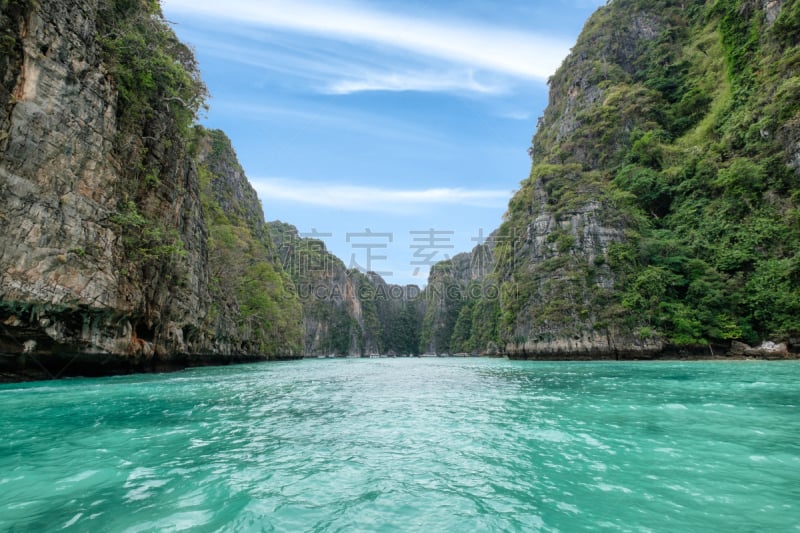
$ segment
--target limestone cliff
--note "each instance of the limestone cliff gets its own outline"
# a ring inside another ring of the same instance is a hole
[[[531,151],[534,162],[531,175],[511,201],[508,218],[499,233],[512,247],[502,268],[502,279],[511,286],[515,295],[505,302],[506,316],[504,326],[509,354],[529,357],[585,354],[591,357],[605,357],[623,354],[644,355],[662,350],[662,339],[637,336],[636,323],[629,325],[620,320],[623,310],[613,304],[619,276],[610,266],[609,255],[615,244],[627,241],[626,228],[631,224],[606,194],[613,170],[620,164],[632,142],[632,132],[657,129],[660,95],[635,79],[645,66],[651,45],[674,23],[668,11],[654,4],[621,1],[600,9],[589,21],[572,52],[550,82],[550,102],[540,121]]]
[[[497,329],[500,289],[492,275],[497,262],[495,256],[496,235],[492,235],[483,243],[475,247],[471,253],[458,254],[448,260],[435,264],[431,270],[426,288],[423,292],[424,310],[420,348],[422,352],[432,354],[445,354],[462,353],[496,355],[500,350],[499,345],[501,341]]]
[[[800,335],[799,280],[800,228],[796,223],[800,118],[798,46],[800,31],[800,1],[763,0],[674,1],[612,0],[590,18],[570,55],[549,82],[550,98],[531,146],[532,171],[510,203],[503,224],[495,234],[495,265],[488,277],[501,287],[497,320],[477,327],[458,309],[437,322],[428,338],[469,339],[496,328],[503,349],[514,358],[639,358],[671,353],[719,353],[730,349],[731,341],[783,341],[796,346]],[[443,280],[441,271],[434,269],[431,285]],[[466,308],[467,299],[455,304]]]
[[[113,0],[47,1],[10,0],[1,4],[0,19],[0,208],[0,351],[4,368],[44,369],[49,373],[102,373],[170,364],[231,360],[243,356],[267,357],[252,350],[236,319],[237,308],[215,302],[210,276],[208,235],[194,155],[189,152],[190,124],[206,93],[191,55],[162,20],[157,1],[121,2]],[[257,234],[259,223],[248,220]],[[225,319],[210,320],[215,312]],[[245,208],[255,216],[252,204]]]
[[[198,166],[204,219],[208,232],[208,256],[210,305],[202,329],[214,332],[214,350],[223,353],[261,354],[271,357],[284,357],[301,354],[301,307],[291,279],[283,269],[275,247],[268,233],[260,200],[245,175],[230,141],[222,131],[206,129],[198,126],[195,130],[193,146]]]
[[[308,356],[319,355],[363,355],[380,354],[413,355],[417,353],[419,342],[419,329],[422,313],[422,302],[418,297],[420,290],[415,286],[404,287],[387,284],[379,275],[346,268],[341,260],[328,252],[322,240],[302,237],[294,226],[277,221],[269,223],[269,230],[285,269],[295,282],[297,293],[303,308],[303,323],[305,332],[303,353]]]

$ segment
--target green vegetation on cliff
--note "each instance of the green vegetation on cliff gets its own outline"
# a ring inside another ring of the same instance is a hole
[[[622,307],[641,324],[679,346],[742,339],[752,343],[767,338],[787,340],[800,334],[800,191],[797,161],[800,126],[800,46],[794,37],[800,27],[797,11],[800,1],[784,1],[773,24],[768,20],[775,15],[753,2],[720,0],[707,7],[700,4],[687,8],[679,1],[664,7],[670,22],[643,57],[647,64],[660,66],[633,81],[658,92],[655,109],[661,110],[654,128],[633,130],[617,164],[610,167],[612,179],[606,195],[628,223],[627,243],[620,245],[631,260],[617,264]],[[672,70],[681,73],[668,84]]]
[[[497,354],[502,341],[499,332],[500,290],[494,278],[486,275],[492,270],[494,262],[493,248],[494,238],[490,236],[490,243],[477,246],[470,254],[459,254],[448,260],[438,263],[432,268],[428,285],[423,293],[425,309],[422,325],[420,350],[430,353],[474,353]]]
[[[197,126],[195,130],[194,149],[197,153],[203,211],[208,232],[209,287],[212,299],[211,309],[206,319],[206,327],[210,330],[225,330],[218,321],[233,320],[235,337],[226,341],[240,344],[244,351],[278,357],[300,354],[302,341],[301,308],[291,279],[283,270],[265,226],[260,200],[248,182],[227,136],[219,130],[210,130]]]
[[[287,355],[503,351],[523,356],[581,353],[588,356],[651,354],[670,347],[712,350],[738,339],[751,343],[766,339],[800,344],[800,0],[612,0],[595,13],[560,70],[550,79],[550,100],[533,141],[531,174],[511,201],[502,225],[487,244],[435,267],[422,298],[414,288],[387,285],[379,276],[348,269],[318,241],[301,238],[292,226],[264,222],[261,206],[224,134],[193,126],[207,95],[191,50],[175,37],[155,0],[34,1],[4,0],[0,6],[0,165],[15,187],[0,187],[9,230],[4,247],[3,323],[17,332],[2,339],[9,354],[98,353],[145,359],[183,355],[281,357]],[[45,91],[33,91],[22,82],[32,67]],[[37,231],[14,228],[27,216]]]
[[[303,309],[303,321],[305,332],[304,355],[357,355],[380,354],[412,355],[418,353],[422,306],[418,297],[419,290],[416,286],[402,287],[388,284],[375,273],[363,273],[356,269],[348,269],[342,261],[327,251],[325,243],[318,239],[302,237],[295,226],[277,221],[268,223],[270,236],[276,247],[284,269],[292,278]]]
[[[119,159],[133,162],[128,181],[121,194],[120,213],[112,219],[119,226],[131,265],[139,266],[139,282],[146,285],[156,272],[161,277],[172,271],[173,283],[180,285],[185,268],[185,246],[174,220],[164,216],[163,204],[153,198],[174,197],[179,204],[196,195],[207,234],[207,241],[193,244],[205,247],[207,285],[201,289],[209,294],[203,322],[186,331],[208,337],[218,350],[272,357],[292,356],[301,353],[301,308],[289,276],[282,270],[265,227],[262,208],[254,190],[250,187],[228,139],[222,132],[192,126],[208,95],[191,50],[177,38],[164,20],[158,0],[103,0],[98,7],[98,39],[118,93],[117,114],[119,132],[115,144]]]
[[[657,351],[665,346],[694,347],[771,339],[791,342],[800,335],[800,140],[800,0],[757,2],[751,0],[677,1],[614,0],[594,13],[565,63],[550,80],[550,101],[533,141],[531,174],[511,201],[494,249],[498,264],[488,278],[502,286],[499,310],[473,310],[490,302],[463,301],[440,319],[442,331],[425,332],[426,338],[441,336],[452,350],[476,347],[464,339],[499,336],[512,353],[529,354],[575,350],[591,352]],[[468,314],[498,318],[470,323]]]
[[[105,62],[114,78],[119,93],[118,116],[121,132],[137,127],[146,122],[156,119],[160,121],[164,114],[169,115],[182,132],[187,133],[199,110],[204,107],[207,93],[192,51],[180,41],[164,20],[158,0],[101,0],[98,7],[98,37],[103,49]]]
[[[38,229],[7,234],[3,244],[0,319],[5,325],[0,340],[2,352],[21,355],[12,364],[31,365],[25,353],[44,361],[41,371],[70,353],[81,359],[69,372],[103,373],[137,368],[297,356],[301,351],[301,308],[291,280],[282,269],[266,229],[261,206],[224,134],[193,127],[207,95],[191,50],[177,38],[162,14],[158,0],[10,0],[0,3],[0,165],[3,220],[10,226]],[[110,364],[104,369],[96,364],[105,358]]]
[[[143,257],[168,262],[174,257],[172,250],[182,251],[184,245],[174,229],[159,216],[148,196],[163,187],[170,188],[170,184],[162,182],[161,176],[184,171],[180,166],[170,165],[167,161],[179,162],[185,158],[184,146],[191,138],[190,128],[205,105],[207,90],[200,77],[198,66],[190,49],[180,41],[164,20],[158,0],[101,0],[98,5],[97,22],[98,39],[102,52],[104,64],[113,78],[117,94],[117,133],[115,147],[120,159],[130,165],[130,173],[120,204],[120,215],[116,217],[131,259],[137,261]]]

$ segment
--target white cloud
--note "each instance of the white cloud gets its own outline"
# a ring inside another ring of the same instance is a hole
[[[297,127],[303,129],[312,128],[317,129],[323,125],[341,132],[350,132],[375,138],[379,138],[415,144],[424,144],[427,148],[436,147],[443,150],[452,148],[452,140],[418,124],[410,123],[387,116],[358,111],[338,109],[332,106],[322,106],[306,104],[302,107],[291,101],[273,104],[254,103],[245,101],[229,102],[229,101],[215,103],[214,109],[248,118],[263,117],[273,118],[292,123]]]
[[[443,71],[424,66],[408,65],[389,71],[379,69],[369,63],[368,58],[355,56],[345,57],[329,49],[324,57],[304,57],[296,50],[291,56],[276,49],[257,48],[202,37],[193,41],[214,56],[262,69],[307,79],[322,94],[343,95],[369,91],[390,91],[457,92],[487,94],[503,94],[508,92],[508,87],[494,80],[490,83],[477,80],[475,72],[467,68],[454,69]]]
[[[526,121],[531,119],[533,115],[529,112],[519,111],[513,111],[501,113],[496,116],[507,119],[512,120]]]
[[[404,190],[317,182],[299,181],[280,178],[250,179],[254,187],[267,202],[285,202],[338,209],[343,211],[393,213],[406,214],[417,211],[422,207],[439,205],[464,206],[495,209],[504,207],[511,195],[511,191],[501,190],[480,190],[457,188],[437,188],[414,190]]]
[[[562,0],[562,2],[575,7],[584,9],[589,8],[597,8],[603,6],[607,4],[607,0],[571,0],[567,2]]]
[[[251,31],[236,34],[240,41],[244,35],[251,42],[235,42],[231,39],[198,34],[192,36],[191,41],[207,53],[219,58],[281,74],[285,83],[295,77],[303,80],[314,92],[333,95],[343,95],[371,91],[401,91],[471,93],[486,95],[505,94],[509,92],[508,76],[480,75],[485,81],[479,81],[474,70],[464,65],[444,70],[432,60],[422,61],[411,61],[405,56],[380,56],[351,46],[329,47],[319,50],[305,42],[305,49],[299,49],[288,46],[284,39],[261,39]]]
[[[387,73],[379,72],[370,72],[353,79],[337,81],[329,85],[327,92],[331,94],[349,94],[368,91],[390,91],[457,92],[461,91],[484,94],[500,94],[506,92],[506,88],[499,85],[492,85],[478,82],[471,72],[447,72],[443,73],[431,72],[391,72]]]
[[[388,47],[477,69],[484,69],[516,77],[543,80],[552,74],[569,51],[569,43],[537,35],[499,27],[454,20],[428,20],[375,10],[354,4],[345,4],[315,0],[225,0],[166,0],[165,7],[172,11],[209,17],[213,20],[232,20],[242,23],[316,35],[344,42],[361,42]]]

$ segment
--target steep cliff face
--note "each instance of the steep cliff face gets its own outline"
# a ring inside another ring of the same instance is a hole
[[[268,233],[260,200],[247,179],[228,138],[223,132],[196,127],[194,144],[199,172],[204,219],[209,232],[208,245],[209,291],[211,302],[202,330],[213,333],[213,347],[216,352],[230,354],[262,354],[273,358],[301,355],[301,308],[290,277],[282,268],[279,257]]]
[[[670,24],[667,10],[643,3],[613,2],[590,19],[570,56],[550,81],[550,101],[537,130],[531,151],[534,163],[531,175],[510,203],[507,220],[498,232],[506,259],[498,268],[508,296],[503,303],[503,332],[509,354],[524,357],[586,356],[591,357],[615,356],[620,352],[643,355],[662,349],[660,338],[641,338],[633,327],[619,321],[621,309],[613,305],[618,277],[607,261],[614,244],[627,241],[626,230],[630,222],[606,195],[613,170],[620,164],[631,144],[631,132],[657,129],[660,94],[635,81],[638,72],[647,65],[649,49]],[[614,11],[607,19],[605,11]]]
[[[354,269],[347,269],[341,260],[328,252],[323,241],[301,237],[296,227],[278,221],[269,223],[270,234],[280,256],[285,270],[290,274],[296,285],[296,290],[303,308],[304,342],[303,355],[357,355],[386,354],[409,355],[417,353],[419,342],[419,328],[422,312],[421,301],[417,298],[420,291],[416,286],[404,287],[386,284],[380,276],[374,273],[365,274]]]
[[[725,351],[736,338],[751,343],[770,340],[798,343],[800,229],[796,223],[800,118],[798,46],[800,1],[667,1],[613,0],[599,10],[587,23],[571,54],[550,81],[550,100],[533,141],[531,174],[511,201],[505,220],[495,235],[495,267],[488,277],[501,287],[497,329],[505,351],[513,357],[623,358],[653,356],[664,353]],[[440,338],[474,336],[466,319],[457,326],[451,318],[432,333]],[[491,322],[478,327],[481,334],[492,327]],[[430,283],[436,284],[441,274],[435,270]]]
[[[496,355],[499,351],[500,338],[497,329],[500,294],[500,287],[492,277],[496,262],[495,254],[496,236],[492,235],[482,244],[475,247],[471,253],[458,254],[448,260],[434,265],[429,276],[428,284],[423,292],[424,314],[422,325],[420,350],[425,353],[436,354],[470,353]]]
[[[210,286],[207,233],[196,165],[188,148],[191,122],[206,93],[191,55],[161,19],[157,1],[123,2],[113,0],[47,1],[8,0],[0,13],[0,35],[4,51],[0,58],[0,216],[4,230],[0,236],[0,344],[3,367],[47,368],[51,372],[101,373],[174,361],[182,364],[217,354],[240,355],[251,354],[240,330],[223,322],[208,328],[209,313],[216,307]]]
[[[136,303],[122,298],[120,273],[122,248],[112,217],[117,213],[121,168],[114,156],[117,106],[116,92],[102,65],[102,51],[96,41],[95,5],[88,3],[49,2],[47,9],[33,7],[34,3],[12,2],[2,18],[4,42],[11,49],[3,76],[5,91],[0,139],[0,216],[5,230],[0,238],[0,283],[3,329],[2,352],[41,354],[78,345],[77,349],[102,352],[125,352],[133,334],[132,322],[119,318],[134,311]]]
[[[116,236],[110,218],[116,212],[118,200],[115,194],[120,177],[117,163],[112,156],[114,135],[116,131],[116,100],[111,81],[104,74],[101,64],[101,52],[95,41],[96,26],[86,12],[88,5],[57,4],[47,11],[37,10],[15,3],[2,21],[7,25],[2,32],[12,40],[19,59],[10,57],[3,76],[11,90],[6,93],[0,138],[1,217],[5,226],[0,251],[3,268],[0,272],[4,300],[39,300],[54,304],[82,303],[116,307],[118,298],[115,256],[119,255]]]
[[[267,235],[267,228],[261,203],[255,190],[249,182],[240,163],[230,140],[225,133],[219,130],[210,130],[197,126],[194,133],[194,149],[196,153],[195,159],[200,168],[202,193],[215,202],[214,211],[223,214],[230,222],[247,227],[269,250],[273,247]],[[207,213],[207,218],[212,217],[213,213]]]

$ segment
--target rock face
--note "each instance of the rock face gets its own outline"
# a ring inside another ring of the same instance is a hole
[[[786,0],[761,0],[761,8],[764,10],[767,24],[770,25],[774,23],[777,19],[780,13],[781,9]]]
[[[260,205],[224,135],[191,126],[206,93],[192,55],[162,20],[157,1],[65,0],[6,0],[0,9],[0,324],[0,369],[37,376],[104,373],[287,356],[433,352],[502,353],[525,358],[642,358],[700,350],[716,353],[741,340],[758,353],[784,356],[800,339],[800,229],[797,219],[800,181],[800,49],[800,3],[778,0],[657,1],[612,0],[590,19],[568,59],[550,81],[550,100],[531,147],[533,169],[511,201],[503,223],[486,244],[434,267],[423,298],[415,287],[388,286],[379,276],[346,269],[319,241],[301,238],[293,226],[264,223]]]
[[[120,274],[122,247],[111,217],[117,212],[119,183],[123,177],[114,153],[113,141],[116,130],[116,93],[102,66],[101,51],[95,40],[94,12],[98,6],[87,3],[50,2],[47,9],[34,9],[30,3],[12,2],[2,21],[6,43],[14,41],[3,76],[5,97],[0,117],[0,218],[5,229],[0,237],[0,290],[3,352],[42,355],[55,351],[81,351],[105,353],[126,353],[133,344],[134,328],[131,320],[123,318],[136,310],[136,303],[122,298]]]
[[[137,5],[123,9],[116,3],[97,0],[35,2],[24,0],[9,0],[0,13],[0,33],[3,49],[0,60],[0,218],[4,229],[0,238],[0,339],[1,366],[12,369],[44,367],[58,374],[69,362],[68,372],[101,373],[169,364],[231,360],[247,356],[266,357],[264,353],[253,352],[236,325],[237,307],[222,305],[228,318],[209,325],[209,313],[221,313],[210,291],[207,224],[203,212],[197,168],[187,140],[186,120],[198,105],[158,84],[150,95],[134,93],[126,76],[136,75],[133,65],[123,64],[114,50],[132,50],[119,41],[137,32],[147,32],[141,46],[153,47],[146,52],[199,86],[191,57],[151,7]],[[255,204],[225,205],[219,209],[249,212],[248,222],[259,232]]]
[[[446,261],[436,264],[431,270],[427,286],[423,293],[425,311],[422,326],[420,351],[430,354],[444,354],[465,353],[494,355],[498,353],[500,339],[497,329],[497,325],[500,296],[500,288],[492,277],[496,263],[494,234],[483,243],[475,247],[472,252],[459,254]]]
[[[346,268],[341,260],[329,253],[321,240],[301,237],[296,227],[278,221],[269,223],[269,231],[285,269],[294,280],[298,296],[303,307],[304,346],[303,354],[307,356],[379,355],[413,355],[418,353],[420,324],[422,315],[422,302],[418,297],[421,289],[413,285],[404,287],[387,284],[379,275]]]
[[[265,223],[262,206],[256,192],[247,179],[228,138],[221,130],[210,130],[197,126],[194,135],[193,149],[199,172],[204,221],[208,229],[208,257],[210,306],[201,330],[212,333],[213,352],[227,354],[259,354],[273,358],[301,355],[301,307],[291,279],[282,268],[280,260]]]
[[[722,0],[716,3],[671,1],[613,0],[593,14],[564,64],[549,81],[550,99],[533,140],[531,174],[510,202],[503,224],[493,235],[491,271],[475,280],[468,272],[469,255],[434,267],[428,287],[495,286],[500,294],[495,306],[487,296],[434,299],[426,315],[423,343],[427,351],[485,351],[493,339],[511,358],[648,358],[672,354],[713,354],[728,349],[735,338],[757,345],[761,340],[785,341],[797,337],[800,288],[793,265],[800,248],[800,231],[789,221],[797,205],[791,194],[800,177],[800,103],[797,94],[799,20],[796,3],[778,1]]]
[[[530,177],[511,201],[506,223],[492,236],[491,255],[497,255],[488,278],[498,289],[497,324],[489,326],[501,350],[513,357],[537,358],[578,357],[617,357],[620,352],[646,356],[663,348],[659,341],[638,338],[632,332],[609,326],[605,301],[615,288],[616,276],[605,260],[612,246],[625,240],[626,221],[610,212],[603,198],[604,177],[598,169],[618,160],[631,130],[652,126],[652,112],[641,105],[630,105],[625,92],[609,83],[616,77],[624,77],[636,69],[643,49],[664,29],[664,22],[655,9],[628,12],[610,33],[597,32],[591,19],[575,48],[551,81],[550,103],[538,126],[531,153],[535,163]],[[451,319],[449,326],[441,322],[434,337],[447,337],[456,325]],[[587,126],[595,122],[609,141],[599,149],[595,130]],[[436,272],[429,283],[438,282]],[[472,347],[482,352],[486,347]]]
[[[15,80],[0,117],[2,128],[0,148],[0,216],[6,229],[0,237],[0,283],[3,301],[37,301],[54,305],[119,306],[117,262],[119,243],[110,219],[117,210],[118,198],[115,194],[122,176],[113,154],[113,140],[116,129],[116,96],[111,82],[104,74],[90,4],[70,5],[66,3],[54,3],[51,9],[32,11],[15,4],[14,17],[4,17],[4,33],[14,35],[20,59],[5,72],[4,80]]]

